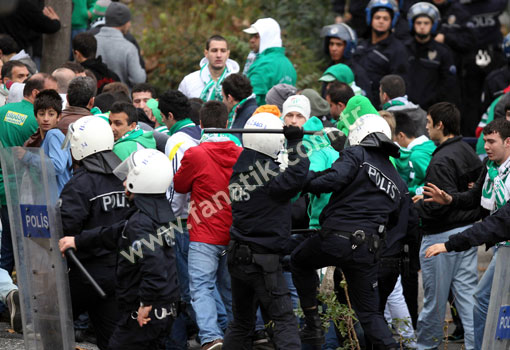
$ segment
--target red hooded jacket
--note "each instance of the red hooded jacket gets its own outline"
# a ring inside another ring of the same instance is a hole
[[[174,177],[174,188],[176,192],[183,193],[191,192],[191,198],[188,222],[191,226],[190,233],[190,241],[219,245],[227,245],[230,240],[230,228],[232,224],[232,216],[228,186],[232,173],[232,168],[243,149],[231,141],[223,141],[221,142],[203,142],[199,145],[191,148],[186,151],[182,160],[181,165]]]

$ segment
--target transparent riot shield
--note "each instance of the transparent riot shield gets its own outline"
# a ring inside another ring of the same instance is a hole
[[[497,350],[510,349],[510,247],[502,246],[498,248],[496,264],[492,286],[490,299],[485,328],[482,349],[489,350]]]
[[[58,193],[55,172],[52,162],[45,155],[42,149],[13,147],[14,148],[0,148],[0,154],[11,228],[22,315],[25,350],[67,350],[75,348],[74,333],[66,262],[58,248],[58,240],[62,235],[62,228],[58,203]]]

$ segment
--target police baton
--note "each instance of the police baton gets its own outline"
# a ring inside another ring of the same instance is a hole
[[[212,128],[211,128],[202,129],[204,133],[242,133],[240,134],[247,133],[253,133],[276,134],[283,134],[283,129],[232,129]],[[316,134],[320,135],[324,134],[322,130],[318,131],[303,131],[303,134],[308,135],[312,135]]]
[[[106,298],[106,294],[103,290],[95,280],[84,267],[76,256],[73,248],[68,248],[64,253],[68,259],[72,260],[72,261],[78,268],[83,274],[100,296],[100,297],[104,299]]]

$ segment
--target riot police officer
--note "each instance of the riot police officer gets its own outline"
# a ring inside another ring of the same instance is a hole
[[[132,207],[126,219],[107,227],[100,227],[84,231],[78,236],[61,238],[58,246],[62,252],[69,248],[77,249],[77,252],[89,250],[94,247],[104,247],[111,250],[118,250],[115,261],[116,292],[120,315],[108,345],[108,350],[143,350],[164,349],[164,341],[171,328],[172,322],[177,315],[179,295],[175,256],[173,248],[175,235],[174,229],[182,232],[183,227],[172,223],[175,218],[165,194],[172,180],[171,162],[162,152],[151,149],[143,149],[133,153],[113,171],[119,179],[124,180],[126,196]]]
[[[504,55],[506,59],[506,65],[500,68],[489,73],[484,82],[484,85],[482,97],[482,111],[485,111],[494,100],[498,97],[504,94],[504,90],[510,85],[510,34],[507,34],[503,40],[502,49]]]
[[[274,334],[273,339],[278,349],[295,350],[301,349],[296,318],[294,314],[286,281],[282,273],[280,258],[289,252],[287,247],[290,243],[291,219],[291,206],[290,199],[298,193],[305,182],[310,163],[301,145],[303,130],[295,126],[284,126],[280,119],[270,113],[260,113],[251,117],[247,122],[245,128],[256,129],[282,129],[287,140],[288,168],[281,174],[276,159],[283,145],[284,137],[280,134],[243,134],[244,149],[234,167],[229,187],[232,204],[233,223],[231,229],[231,241],[228,252],[228,264],[231,280],[234,319],[230,324],[225,335],[223,348],[230,350],[244,349],[245,345],[252,346],[250,334],[255,326],[256,301],[274,323]]]
[[[356,84],[366,92],[370,92],[370,82],[366,70],[358,63],[352,59],[354,53],[356,49],[357,41],[356,33],[346,24],[341,23],[324,26],[321,31],[321,35],[324,39],[324,52],[329,59],[328,67],[339,63],[343,63],[349,66],[352,70],[354,74]],[[326,84],[324,84],[322,90],[322,95],[325,96]]]
[[[64,144],[70,144],[72,157],[78,166],[69,182],[65,185],[61,193],[61,215],[64,235],[80,235],[82,231],[105,225],[110,225],[124,219],[128,212],[129,206],[125,198],[122,182],[113,173],[113,169],[122,162],[112,151],[114,142],[112,130],[108,123],[100,117],[88,116],[80,119],[70,125]],[[97,344],[100,349],[106,349],[117,320],[118,314],[117,305],[115,297],[115,269],[116,251],[99,247],[78,251],[77,256],[85,267],[107,294],[106,299],[101,299],[81,273],[74,265],[70,264],[69,278],[72,304],[74,319],[87,310],[97,336]]]
[[[452,54],[448,47],[432,39],[437,32],[440,20],[440,14],[438,8],[431,4],[426,2],[419,2],[412,6],[408,12],[408,26],[413,38],[406,43],[409,56],[410,71],[413,73],[409,75],[408,87],[407,89],[410,100],[420,105],[420,107],[426,110],[432,104],[443,101],[458,103],[457,89],[456,68]]]
[[[321,231],[303,242],[294,251],[291,258],[291,266],[294,282],[298,292],[305,317],[306,325],[301,334],[302,342],[319,346],[325,339],[318,312],[316,299],[318,278],[315,270],[327,266],[339,266],[345,274],[353,307],[366,335],[375,346],[384,349],[396,349],[397,346],[379,308],[377,281],[378,266],[377,255],[384,240],[385,230],[394,226],[399,214],[407,188],[390,162],[388,155],[398,156],[399,152],[398,147],[391,140],[390,127],[384,119],[377,115],[364,115],[358,119],[350,129],[349,138],[350,147],[345,149],[329,170],[309,176],[310,180],[303,190],[316,194],[333,192],[329,202],[320,215]]]
[[[398,19],[399,15],[398,6],[395,0],[371,0],[366,9],[366,20],[371,29],[369,37],[358,44],[356,51],[354,55],[354,60],[364,67],[370,81],[370,88],[367,94],[374,106],[379,104],[378,98],[379,94],[379,82],[382,77],[389,74],[397,74],[403,77],[407,82],[408,67],[408,63],[405,46],[394,35],[391,31]]]

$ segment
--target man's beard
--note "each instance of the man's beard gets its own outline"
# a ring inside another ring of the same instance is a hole
[[[388,34],[388,30],[384,31],[380,31],[375,29],[373,29],[373,31],[377,37],[381,37],[385,35],[387,32]]]
[[[422,34],[416,33],[416,35],[419,39],[423,40],[427,39],[430,35],[431,34]]]

